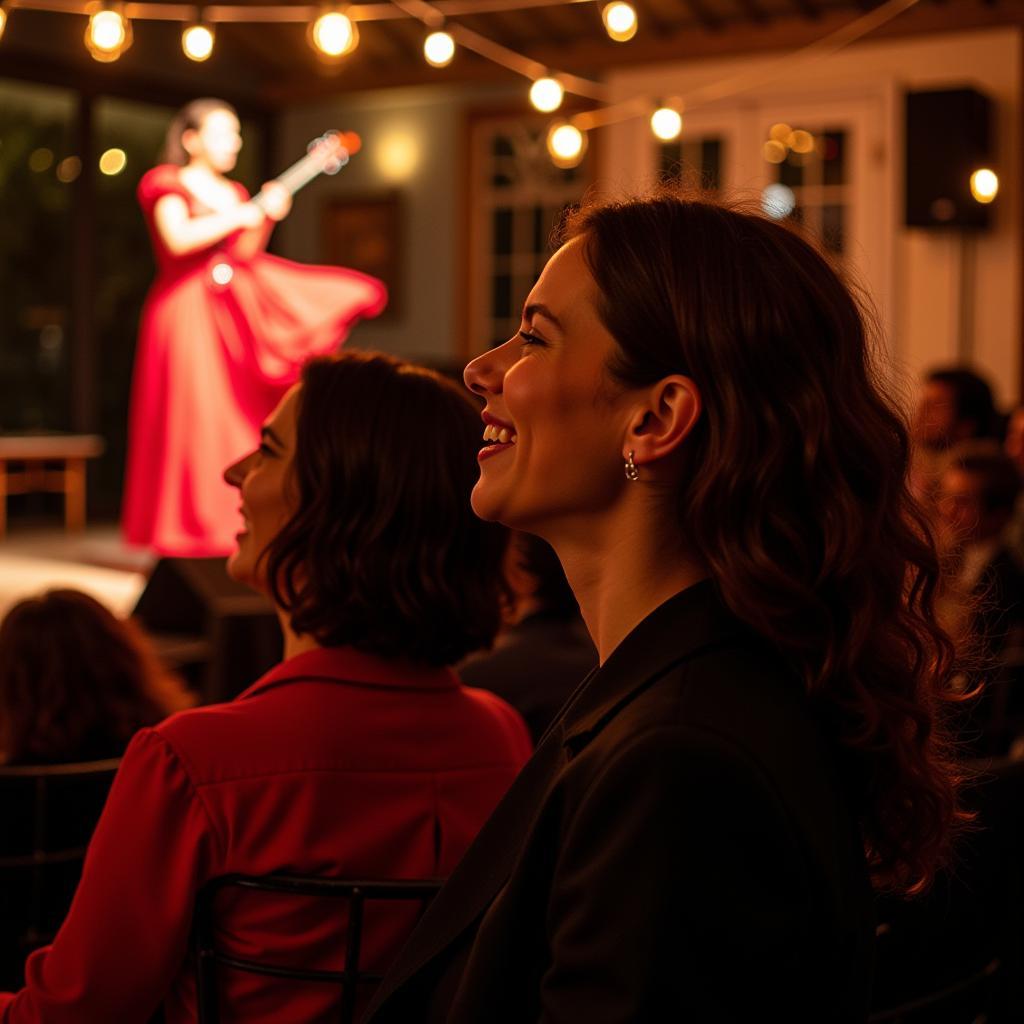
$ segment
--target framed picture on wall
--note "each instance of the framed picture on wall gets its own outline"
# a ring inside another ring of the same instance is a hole
[[[400,193],[396,191],[371,195],[333,198],[324,203],[322,217],[321,258],[324,263],[352,268],[381,279],[387,287],[389,295],[388,305],[379,319],[392,321],[400,318],[402,310],[402,234]]]

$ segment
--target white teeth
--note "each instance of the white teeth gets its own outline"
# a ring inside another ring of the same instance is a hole
[[[507,428],[500,428],[492,424],[487,424],[483,430],[483,441],[502,443],[500,444],[516,443],[517,439],[517,435]]]

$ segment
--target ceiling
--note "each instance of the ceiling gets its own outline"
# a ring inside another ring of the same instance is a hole
[[[136,21],[132,48],[115,63],[98,64],[89,57],[82,42],[86,21],[82,15],[14,8],[0,46],[0,75],[48,81],[85,90],[176,102],[203,93],[222,95],[246,109],[271,110],[355,90],[439,83],[487,83],[515,81],[514,72],[461,47],[449,68],[431,69],[422,58],[423,23],[397,8],[413,8],[417,0],[403,4],[371,3],[355,6],[364,13],[384,16],[360,21],[360,45],[336,67],[321,63],[307,43],[304,23],[219,23],[215,54],[206,64],[192,64],[180,53],[180,24],[172,21]],[[508,10],[517,0],[437,0],[451,21],[552,69],[597,79],[611,66],[800,47],[879,5],[876,0],[634,0],[641,28],[630,43],[613,43],[603,30],[598,0],[559,3],[548,0],[520,0],[537,6]],[[878,32],[883,35],[962,29],[1024,23],[1024,0],[922,0]],[[237,6],[236,0],[221,0],[220,7]]]

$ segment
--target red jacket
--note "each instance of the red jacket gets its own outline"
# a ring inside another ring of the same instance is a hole
[[[195,894],[205,880],[228,873],[262,874],[277,871],[349,877],[386,878],[446,876],[451,871],[531,751],[527,732],[516,711],[488,692],[462,687],[452,671],[387,661],[345,647],[303,653],[278,666],[232,702],[186,711],[136,735],[126,753],[88,851],[77,895],[53,944],[28,958],[24,990],[0,996],[3,1024],[144,1024],[163,999],[168,1024],[195,1020],[194,984],[187,946]],[[248,894],[226,908],[224,943],[244,956],[270,953],[275,961],[338,967],[345,928],[337,905],[324,908],[309,900]],[[230,1019],[250,1021],[320,1021],[336,1011],[338,992],[331,987],[282,983],[229,972]],[[387,966],[413,923],[403,910],[374,914],[370,906],[364,948],[368,965]]]

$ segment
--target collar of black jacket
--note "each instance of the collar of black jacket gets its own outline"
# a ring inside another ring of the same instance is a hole
[[[640,622],[618,645],[603,665],[593,671],[576,691],[561,718],[564,745],[572,757],[626,705],[672,667],[702,650],[748,630],[726,607],[713,580],[706,578],[671,597]]]

